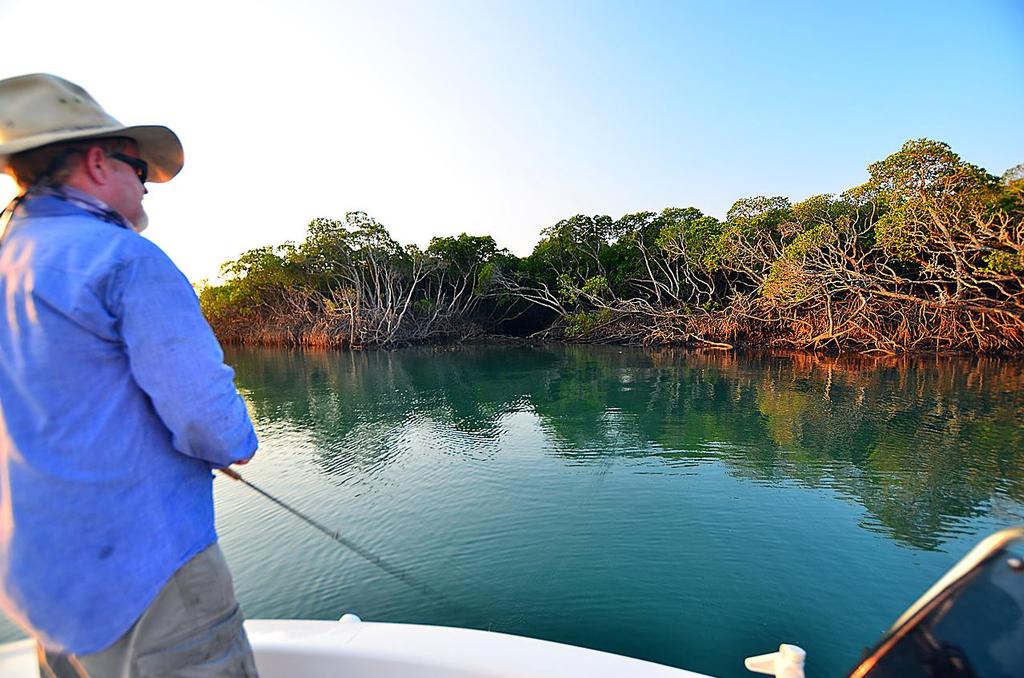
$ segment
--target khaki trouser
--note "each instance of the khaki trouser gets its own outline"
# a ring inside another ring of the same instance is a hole
[[[252,652],[242,625],[243,616],[235,598],[231,576],[219,546],[215,543],[182,566],[172,577],[134,625],[110,647],[95,653],[84,655],[57,654],[39,649],[40,675],[46,678],[258,678]]]

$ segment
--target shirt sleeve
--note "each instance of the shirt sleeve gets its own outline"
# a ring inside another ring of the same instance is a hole
[[[157,414],[170,431],[174,448],[181,453],[207,461],[214,467],[223,467],[252,456],[259,444],[244,402],[234,386],[234,371],[223,362],[223,352],[201,311],[196,294],[185,277],[163,252],[152,246],[156,252],[135,258],[123,265],[115,277],[112,291],[114,298],[113,309],[118,318],[133,377],[152,402]]]

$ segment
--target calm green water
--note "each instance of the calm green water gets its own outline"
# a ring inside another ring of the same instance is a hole
[[[483,346],[357,353],[232,350],[227,355],[257,423],[262,445],[246,476],[445,594],[447,604],[410,588],[335,544],[237,483],[216,480],[220,534],[248,617],[336,618],[351,610],[366,619],[478,627],[592,647],[722,676],[745,676],[742,659],[793,641],[809,651],[809,676],[841,676],[904,608],[985,534],[1024,520],[1024,362],[942,359],[906,361],[743,355],[598,347]]]

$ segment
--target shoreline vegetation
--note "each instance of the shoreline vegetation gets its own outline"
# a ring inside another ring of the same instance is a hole
[[[436,237],[426,249],[398,244],[383,226],[361,211],[347,214],[343,220],[317,218],[309,224],[305,241],[249,250],[221,267],[223,283],[199,285],[201,305],[220,341],[231,344],[359,349],[425,343],[452,343],[491,334],[585,342],[699,346],[726,349],[740,346],[892,354],[920,352],[1024,353],[1024,163],[997,177],[963,160],[945,143],[923,139],[908,141],[899,151],[869,166],[870,180],[837,196],[820,194],[794,204],[782,196],[738,199],[723,222],[692,207],[612,217],[577,215],[546,228],[530,256],[519,258],[498,247],[492,236]]]

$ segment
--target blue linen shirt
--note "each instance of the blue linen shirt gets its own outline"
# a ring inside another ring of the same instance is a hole
[[[69,201],[49,194],[25,199],[17,208],[0,249],[0,473],[0,600],[6,612],[51,649],[83,654],[105,649],[128,630],[180,565],[215,541],[211,470],[250,457],[258,446],[254,430],[219,346],[203,316],[191,285],[160,248],[123,225],[110,222],[83,208],[84,193]]]

